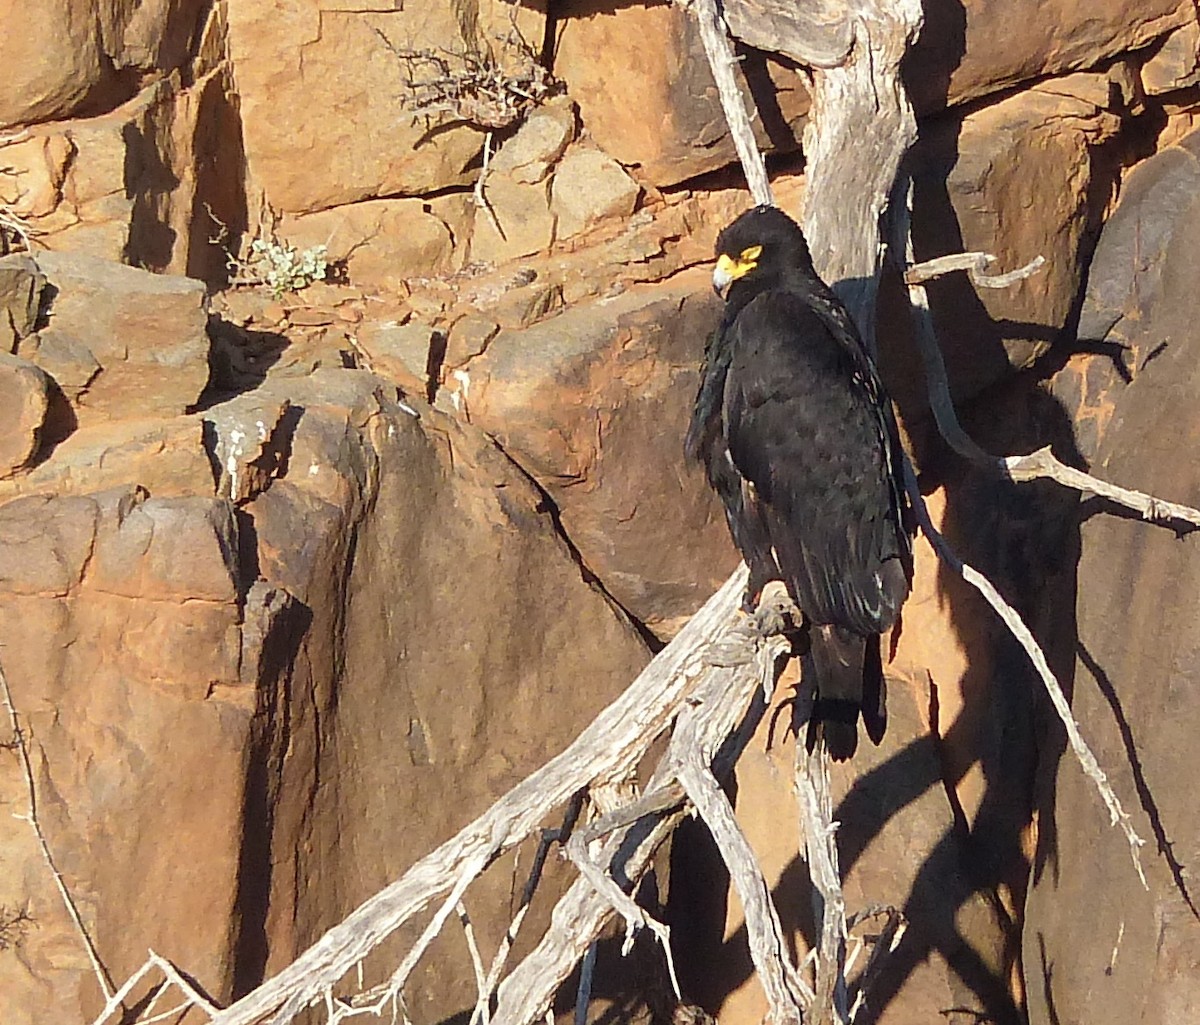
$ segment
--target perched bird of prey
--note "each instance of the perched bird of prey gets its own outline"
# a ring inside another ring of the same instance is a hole
[[[815,272],[802,229],[777,208],[761,206],[742,214],[718,236],[714,287],[727,300],[722,320],[707,345],[701,382],[684,448],[689,457],[703,461],[709,482],[723,501],[730,531],[751,572],[743,608],[753,612],[766,582],[779,579],[803,614],[809,635],[809,665],[815,676],[815,700],[808,736],[809,749],[822,734],[832,759],[848,759],[855,751],[860,710],[869,736],[878,744],[887,722],[879,637],[896,623],[911,582],[910,513],[901,483],[901,450],[893,411],[873,363],[846,309]]]

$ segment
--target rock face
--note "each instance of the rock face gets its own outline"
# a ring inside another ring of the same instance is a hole
[[[0,351],[0,478],[7,477],[27,466],[38,452],[50,398],[50,383],[45,373],[29,362]]]
[[[54,0],[40,9],[35,19],[18,3],[7,2],[0,6],[0,19],[7,27],[0,45],[0,64],[10,69],[0,90],[0,127],[44,121],[68,116],[87,106],[96,107],[129,97],[128,82],[141,76],[169,72],[189,60],[201,13],[206,5],[197,0],[156,0],[133,4],[110,0],[93,3],[80,0]]]
[[[437,100],[412,85],[444,77],[440,60],[446,60],[451,73],[470,74],[462,54],[495,52],[503,68],[531,60],[521,41],[542,39],[543,14],[523,5],[509,22],[511,7],[497,0],[465,5],[461,22],[454,4],[442,3],[389,11],[359,10],[337,2],[304,0],[283,4],[234,4],[229,9],[229,48],[239,95],[247,159],[252,180],[275,210],[299,213],[369,198],[428,193],[469,182],[468,165],[482,149],[483,131],[450,117],[443,108],[423,115],[421,108],[437,106]],[[314,151],[328,154],[318,170],[311,160]],[[329,109],[339,110],[337,118],[324,116]]]
[[[1194,595],[1200,564],[1193,541],[1131,519],[1099,514],[1082,523],[1076,611],[1078,638],[1073,710],[1140,835],[1148,841],[1141,853],[1151,892],[1141,889],[1122,836],[1110,827],[1092,787],[1068,752],[1043,780],[1038,856],[1028,905],[1024,957],[1031,1022],[1115,1020],[1150,1024],[1192,1022],[1200,1009],[1195,967],[1200,961],[1200,938],[1190,866],[1200,854],[1200,824],[1189,788],[1176,782],[1200,718],[1190,681],[1197,638]],[[1102,237],[1089,279],[1080,335],[1130,345],[1126,364],[1134,378],[1126,385],[1103,355],[1079,358],[1063,388],[1088,414],[1083,442],[1098,475],[1193,506],[1200,500],[1200,480],[1192,460],[1182,457],[1198,434],[1193,411],[1200,385],[1196,370],[1194,288],[1197,266],[1192,239],[1200,221],[1195,189],[1200,161],[1200,134],[1192,134],[1179,147],[1162,152],[1131,175],[1121,204]]]
[[[208,380],[205,294],[201,283],[186,278],[157,275],[78,254],[45,253],[38,256],[38,267],[52,289],[45,327],[20,342],[17,351],[50,373],[66,396],[79,422],[181,413],[196,403]],[[157,383],[148,390],[147,378]]]
[[[35,253],[0,257],[0,658],[28,744],[41,826],[109,973],[121,981],[153,946],[223,1001],[250,988],[568,742],[736,564],[718,504],[680,450],[705,339],[720,312],[706,278],[716,232],[749,205],[692,14],[668,2],[441,0],[370,5],[333,0],[54,0],[36,15],[0,0],[0,251],[31,234]],[[903,908],[910,925],[860,1020],[903,1025],[915,1020],[1065,1022],[1195,1022],[1200,951],[1189,877],[1200,839],[1181,769],[1197,715],[1187,689],[1195,635],[1193,542],[1097,511],[1052,488],[1005,487],[926,446],[927,405],[894,280],[880,314],[884,372],[914,444],[934,521],[1027,617],[1061,675],[1074,673],[1076,714],[1144,836],[1152,893],[1136,886],[1125,848],[1044,718],[1027,662],[985,606],[923,547],[895,658],[889,735],[835,778],[850,909],[881,899]],[[1200,147],[1194,135],[1127,174],[1127,163],[1184,136],[1198,116],[1195,5],[1177,0],[928,1],[925,30],[904,71],[923,119],[914,170],[916,258],[983,249],[1001,273],[1043,256],[1041,272],[1004,291],[977,290],[960,274],[929,286],[955,399],[972,434],[997,453],[1059,442],[1109,477],[1194,503],[1194,322]],[[26,823],[0,832],[0,1022],[88,1021],[101,1006],[91,968]],[[688,992],[729,1025],[757,1025],[764,1011],[742,952],[743,925],[694,829],[676,842],[668,896]],[[791,747],[777,732],[747,750],[735,784],[737,813],[763,858],[797,950],[811,937],[810,896],[781,808],[790,806]],[[800,138],[810,102],[784,33],[742,39],[737,67],[782,208],[802,209]],[[291,294],[227,285],[250,239],[327,250],[331,279]],[[413,1021],[449,1021],[475,1001],[459,937],[437,945],[407,993]],[[531,851],[498,862],[470,898],[473,925],[484,951],[496,949]],[[29,789],[5,726],[0,728],[0,804],[23,815]],[[779,0],[724,0],[731,24],[744,26]],[[1024,374],[1046,356],[1063,364],[1048,384]],[[1074,318],[1091,354],[1064,352]],[[1110,213],[1081,301],[1092,245]],[[1124,345],[1128,384],[1109,358]],[[644,998],[628,975],[618,998]]]
[[[737,564],[722,515],[698,468],[684,466],[681,440],[696,391],[703,346],[717,314],[704,274],[692,273],[669,286],[630,291],[616,298],[579,306],[529,329],[503,332],[491,340],[483,354],[465,364],[456,383],[465,415],[489,431],[546,489],[558,506],[563,524],[585,563],[623,607],[660,636],[669,636]]]
[[[1195,22],[1194,10],[1176,0],[1116,0],[1099,8],[1083,0],[1056,0],[1017,9],[994,0],[940,0],[925,7],[926,23],[912,54],[911,66],[922,70],[907,79],[918,112],[932,112],[947,104],[971,100],[1044,75],[1057,75],[1095,66],[1118,54],[1138,49],[1177,27]]]
[[[27,729],[41,797],[41,819],[107,967],[121,978],[141,963],[147,944],[183,965],[219,1000],[277,966],[559,748],[642,667],[646,648],[628,622],[587,583],[529,483],[483,437],[422,406],[419,420],[368,373],[332,369],[286,387],[287,403],[266,393],[197,415],[171,444],[198,455],[191,480],[168,471],[171,458],[144,464],[109,456],[105,489],[73,492],[59,464],[59,495],[19,498],[0,505],[0,617],[5,673]],[[39,925],[22,938],[24,957],[2,963],[5,1021],[77,1020],[95,1013],[97,996],[89,967],[27,829],[5,830],[0,906],[26,908]],[[474,987],[435,963],[411,997],[423,1011],[444,1015],[465,1006]],[[262,437],[233,460],[234,477],[262,469],[253,488],[228,490],[230,473],[215,478],[201,443],[212,423],[211,452],[241,427]],[[492,942],[507,923],[481,907],[507,908],[511,879],[503,868],[488,880],[474,926]],[[5,758],[1,785],[7,806],[25,807],[17,761]]]
[[[1038,273],[1004,289],[976,288],[962,272],[929,282],[927,290],[954,397],[962,403],[1046,352],[1065,326],[1079,291],[1085,252],[1102,212],[1094,196],[1105,187],[1093,165],[1093,148],[1116,133],[1120,119],[1109,108],[1109,84],[1102,76],[1079,75],[1060,81],[1052,88],[1028,90],[959,118],[948,115],[924,133],[914,155],[914,248],[917,261],[959,252],[982,251],[998,257],[987,273],[1006,273],[1041,257],[1046,261]],[[923,381],[903,370],[919,358],[909,345],[884,346],[881,358],[896,400],[909,418],[920,417],[928,406]],[[900,309],[891,319],[903,321],[908,313]]]
[[[582,121],[600,147],[623,164],[635,166],[642,180],[663,188],[728,164],[736,157],[694,21],[681,8],[665,3],[615,6],[590,0],[570,0],[557,9],[558,38],[553,71],[566,82],[570,96],[579,104]],[[757,126],[760,146],[787,152],[796,148],[809,100],[797,74],[790,68],[756,53],[740,67],[749,94],[769,99],[763,123]]]

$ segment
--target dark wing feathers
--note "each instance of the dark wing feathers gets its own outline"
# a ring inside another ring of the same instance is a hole
[[[880,633],[892,625],[907,590],[907,542],[898,522],[899,512],[891,471],[891,441],[885,416],[890,414],[870,361],[837,339],[828,320],[805,297],[786,291],[763,292],[743,308],[727,331],[723,429],[737,473],[751,481],[765,505],[762,513],[781,572],[805,614],[815,623],[836,623],[863,634]]]

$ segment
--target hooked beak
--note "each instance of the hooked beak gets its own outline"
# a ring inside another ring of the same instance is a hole
[[[723,299],[733,281],[740,276],[737,263],[729,256],[723,254],[719,258],[714,269],[712,279],[714,291]]]

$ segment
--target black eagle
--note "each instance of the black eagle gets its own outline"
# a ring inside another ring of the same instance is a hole
[[[730,531],[751,572],[743,608],[753,612],[766,582],[780,579],[806,619],[816,697],[808,735],[810,749],[822,732],[832,759],[849,759],[856,747],[860,710],[869,736],[878,744],[887,723],[879,636],[895,624],[910,588],[912,569],[910,512],[902,486],[902,453],[891,403],[846,308],[816,274],[800,227],[777,208],[761,206],[742,214],[718,237],[714,286],[727,300],[721,323],[707,344],[701,382],[685,444],[687,456],[703,461],[709,482],[723,502]]]

